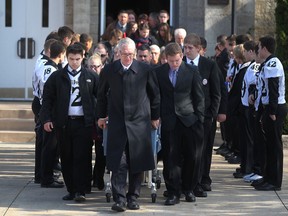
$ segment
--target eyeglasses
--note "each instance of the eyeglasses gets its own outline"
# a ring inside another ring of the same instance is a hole
[[[95,70],[102,66],[101,64],[99,65],[92,65],[88,66],[91,68],[89,69]]]
[[[107,56],[107,54],[101,54],[100,57],[103,58]]]
[[[134,57],[134,53],[121,53],[120,51],[120,55],[123,57],[127,57],[131,58]]]

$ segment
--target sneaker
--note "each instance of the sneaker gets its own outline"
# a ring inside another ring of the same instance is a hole
[[[244,181],[249,183],[255,181],[262,179],[263,177],[257,174],[255,174],[253,175],[248,178],[244,179]]]
[[[251,173],[246,175],[243,177],[244,182],[245,181],[254,175],[256,175],[254,173]]]

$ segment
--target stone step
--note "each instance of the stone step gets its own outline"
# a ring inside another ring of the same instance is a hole
[[[35,134],[34,132],[26,131],[0,131],[0,143],[28,143],[35,142]]]
[[[19,131],[28,131],[33,132],[35,127],[34,119],[30,119],[14,118],[0,118],[0,130],[2,130],[7,131],[5,130],[14,131],[12,130]]]
[[[34,117],[34,115],[31,109],[10,109],[4,108],[6,109],[0,109],[0,119],[3,118],[14,118],[29,119],[33,119]]]
[[[23,101],[18,102],[10,101],[1,101],[0,104],[0,142],[13,143],[19,143],[34,142],[35,138],[35,134],[34,129],[35,125],[34,120],[34,115],[31,109],[31,102]]]

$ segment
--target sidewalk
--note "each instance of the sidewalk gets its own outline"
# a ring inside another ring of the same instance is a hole
[[[163,206],[164,200],[163,196],[164,184],[157,192],[157,198],[156,203],[151,203],[150,190],[143,185],[141,197],[139,201],[141,210],[137,211],[128,210],[123,213],[118,213],[118,215],[139,215],[143,216],[157,215],[170,216],[195,215],[199,216],[204,215],[251,215],[255,216],[288,215],[288,149],[286,148],[284,152],[285,157],[284,162],[284,173],[282,190],[276,192],[272,191],[266,192],[255,190],[241,179],[233,179],[232,174],[238,165],[231,165],[224,161],[223,157],[217,155],[213,155],[211,174],[213,180],[212,191],[208,193],[208,198],[197,198],[196,203],[187,203],[182,198],[180,204],[173,206]],[[86,196],[87,200],[85,203],[76,203],[73,201],[62,201],[62,196],[66,194],[65,188],[61,189],[56,189],[42,188],[37,184],[33,184],[34,154],[34,143],[12,144],[0,143],[0,215],[11,216],[51,215],[58,216],[75,215],[79,216],[86,215],[112,215],[116,214],[111,209],[112,202],[107,204],[104,191],[99,191],[94,188],[92,193]]]

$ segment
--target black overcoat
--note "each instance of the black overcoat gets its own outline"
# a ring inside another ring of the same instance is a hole
[[[107,138],[107,153],[106,157],[107,165],[107,169],[113,172],[119,168],[120,160],[127,143],[129,146],[130,172],[134,173],[154,169],[155,165],[151,142],[151,119],[155,120],[159,118],[160,108],[160,96],[156,78],[149,65],[134,60],[128,71],[123,72],[123,68],[119,59],[104,68],[101,73],[99,82],[97,108],[98,118],[109,117],[108,133]]]

